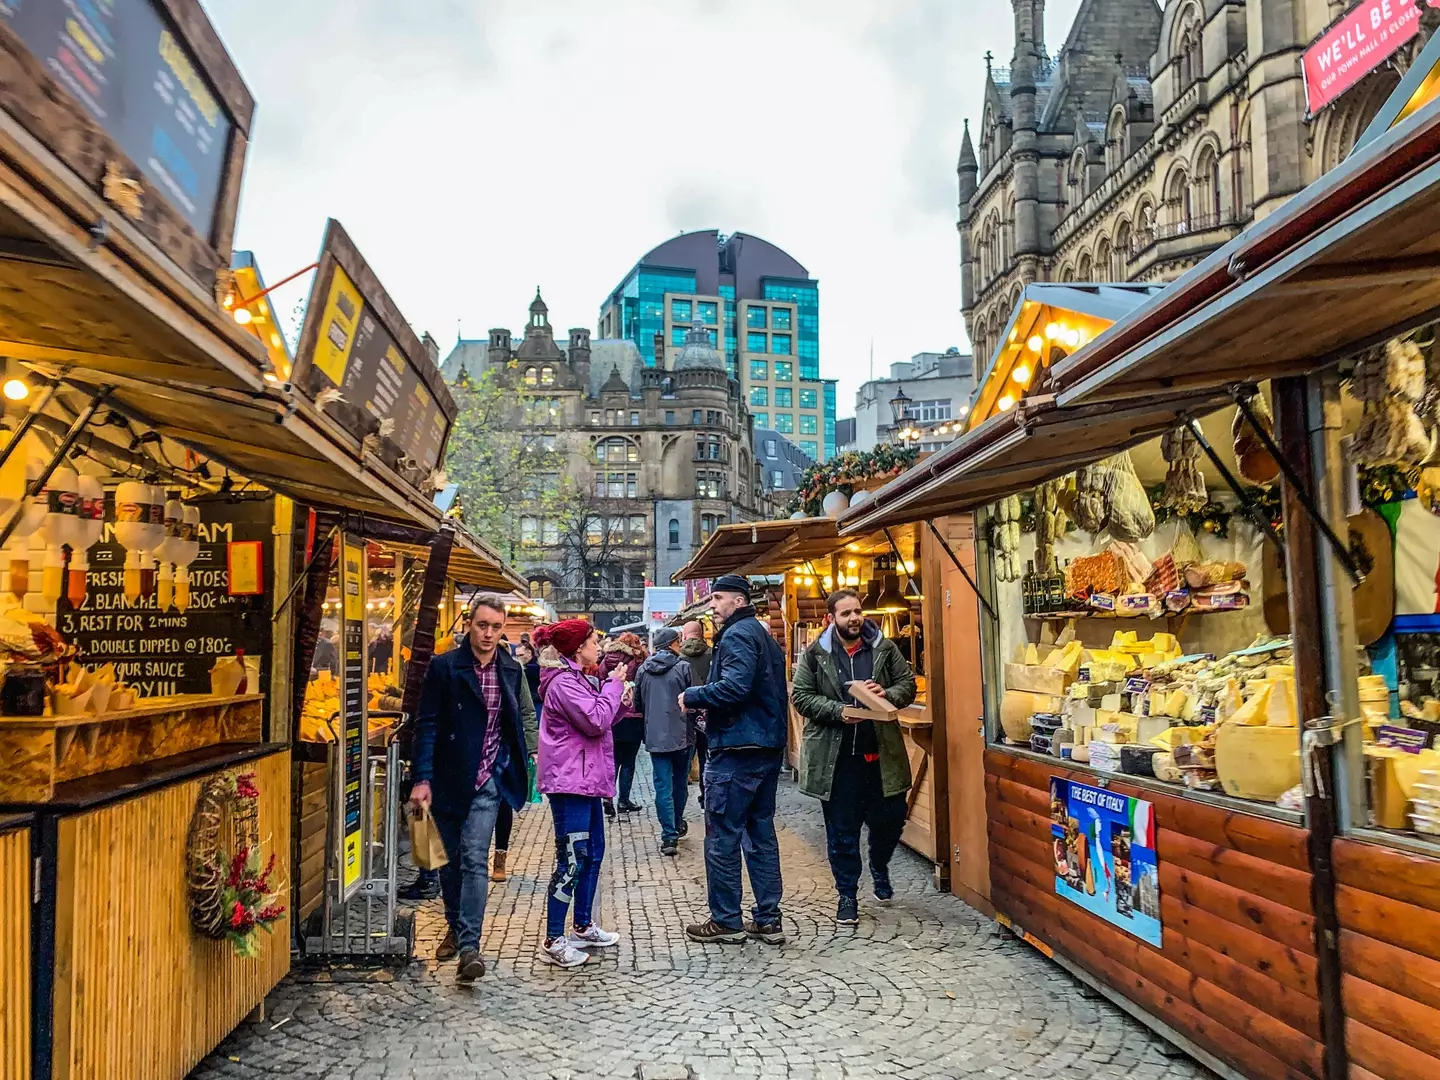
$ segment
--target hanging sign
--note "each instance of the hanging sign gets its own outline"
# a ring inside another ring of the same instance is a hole
[[[1118,793],[1051,777],[1052,848],[1056,874],[1055,893],[1104,920],[1157,947],[1161,945],[1160,901],[1153,804]]]
[[[1362,0],[1315,41],[1302,55],[1308,114],[1314,116],[1360,81],[1418,33],[1422,13],[1414,0]],[[1426,0],[1430,7],[1440,6],[1440,0]]]
[[[301,331],[292,381],[357,441],[372,435],[376,453],[390,466],[417,484],[440,465],[457,407],[439,371],[341,225],[332,219],[327,225],[319,263]]]
[[[340,571],[341,603],[341,739],[337,772],[338,799],[341,810],[340,847],[340,902],[345,902],[352,896],[364,870],[366,809],[364,794],[368,727],[368,699],[366,621],[366,584],[368,575],[364,540],[348,536],[343,541]]]

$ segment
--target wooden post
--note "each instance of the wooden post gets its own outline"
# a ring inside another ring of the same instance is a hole
[[[951,832],[948,735],[945,651],[945,609],[942,585],[944,556],[928,532],[915,525],[912,529],[915,545],[913,559],[918,570],[923,596],[920,615],[923,637],[923,666],[927,681],[926,701],[932,723],[929,756],[933,759],[932,776],[932,823],[935,851],[934,881],[938,889],[949,892],[951,887]]]
[[[433,657],[439,611],[449,578],[448,567],[454,542],[453,529],[441,527],[431,543],[412,642],[411,657],[406,669],[402,709],[412,724],[419,705],[424,678]]]
[[[1309,856],[1312,873],[1311,897],[1315,918],[1317,974],[1325,1080],[1346,1080],[1348,1068],[1338,940],[1339,936],[1332,848],[1337,828],[1335,772],[1331,746],[1320,746],[1311,757],[1315,781],[1305,800]],[[1327,667],[1323,625],[1319,530],[1291,485],[1282,481],[1284,548],[1297,701],[1301,724],[1326,715]],[[1309,437],[1307,380],[1301,376],[1273,380],[1277,444],[1300,477],[1313,479],[1315,464]]]

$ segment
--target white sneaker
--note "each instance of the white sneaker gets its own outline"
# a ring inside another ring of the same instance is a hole
[[[574,946],[564,935],[555,939],[548,946],[542,942],[541,953],[541,958],[551,964],[564,968],[573,968],[585,964],[589,959],[589,955]]]
[[[568,940],[575,946],[579,948],[606,948],[616,946],[620,939],[620,934],[603,930],[597,925],[593,924],[583,931],[573,930],[568,936]]]

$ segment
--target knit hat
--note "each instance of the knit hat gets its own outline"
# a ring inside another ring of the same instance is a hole
[[[595,631],[593,626],[585,619],[568,619],[555,624],[537,627],[533,634],[533,639],[540,647],[553,646],[562,657],[572,658]]]
[[[664,628],[657,631],[654,636],[652,643],[653,647],[657,652],[667,648],[675,642],[678,641],[680,636],[678,632],[672,628]]]
[[[748,600],[751,596],[751,586],[749,580],[741,575],[733,574],[725,574],[715,580],[711,588],[712,593],[724,592],[741,594]]]

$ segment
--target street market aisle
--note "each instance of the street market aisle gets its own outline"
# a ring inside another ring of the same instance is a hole
[[[902,847],[892,869],[897,896],[889,909],[862,900],[861,926],[837,931],[819,804],[782,782],[780,810],[787,946],[702,946],[687,942],[681,928],[704,912],[703,827],[692,803],[690,833],[677,860],[660,856],[645,754],[636,793],[648,810],[623,817],[609,835],[602,889],[602,924],[622,933],[622,945],[573,973],[547,966],[537,958],[553,850],[548,807],[531,807],[516,820],[510,881],[492,888],[482,950],[491,971],[471,989],[455,986],[452,963],[438,967],[431,958],[444,928],[438,901],[422,905],[416,961],[406,972],[296,972],[271,994],[265,1021],[242,1027],[196,1070],[194,1077],[472,1078],[763,1077],[954,1077],[1164,1080],[1207,1080],[1212,1076],[970,908],[929,886],[926,864]]]

